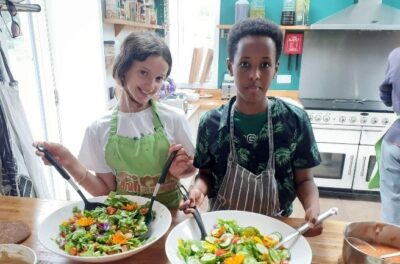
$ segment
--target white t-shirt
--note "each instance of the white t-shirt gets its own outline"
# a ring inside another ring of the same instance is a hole
[[[97,120],[89,126],[86,130],[78,158],[88,169],[97,173],[106,173],[114,171],[107,165],[105,158],[105,150],[108,140],[110,128],[110,124],[112,117],[112,111],[109,114]],[[165,131],[170,144],[182,144],[188,155],[193,157],[194,153],[194,146],[190,129],[189,124],[183,111],[174,107],[160,103],[157,103],[158,114]],[[118,112],[118,121],[117,134],[123,136],[137,138],[154,133],[153,117],[151,107],[139,112],[129,113]]]

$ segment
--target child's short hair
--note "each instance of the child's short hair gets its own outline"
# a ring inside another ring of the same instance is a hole
[[[135,61],[144,61],[150,56],[154,55],[163,57],[169,66],[167,77],[168,77],[171,71],[172,63],[172,59],[171,54],[169,48],[161,38],[155,34],[151,32],[133,32],[126,37],[121,46],[119,55],[117,57],[113,67],[113,77],[120,85],[125,86],[125,76]]]
[[[282,43],[283,35],[278,25],[274,23],[261,18],[247,18],[236,23],[232,28],[229,33],[228,38],[228,50],[229,60],[233,61],[235,53],[237,49],[238,42],[243,38],[247,36],[263,36],[270,37],[274,41],[276,48],[276,61],[278,61],[282,50]]]

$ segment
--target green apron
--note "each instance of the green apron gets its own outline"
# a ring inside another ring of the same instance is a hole
[[[383,133],[383,134],[379,139],[375,145],[376,161],[374,168],[371,174],[371,178],[368,184],[368,188],[371,189],[379,188],[380,186],[380,180],[379,167],[379,163],[381,156],[381,145],[384,137],[388,129],[390,129],[390,128],[397,119],[395,119],[391,124],[387,126],[387,128]],[[398,115],[398,119],[400,119],[400,115]]]
[[[117,135],[118,113],[118,107],[114,109],[111,120],[109,136],[105,152],[105,158],[107,163],[115,172],[117,185],[116,190],[118,194],[127,194],[151,197],[167,158],[168,150],[170,145],[161,122],[157,110],[156,102],[151,101],[151,106],[153,119],[153,123],[155,127],[155,133],[137,138],[133,138]],[[181,195],[178,188],[179,180],[173,177],[168,175],[165,183],[160,186],[156,200],[171,208],[177,208],[181,199]]]

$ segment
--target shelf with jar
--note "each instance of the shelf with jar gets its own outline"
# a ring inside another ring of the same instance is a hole
[[[104,23],[109,24],[113,24],[114,26],[115,36],[117,36],[122,30],[125,27],[142,28],[151,30],[160,29],[164,29],[164,26],[155,24],[149,24],[140,22],[136,22],[132,21],[113,18],[105,18],[104,21]]]
[[[288,26],[280,25],[281,30],[286,31],[305,31],[310,29],[311,28],[307,25],[300,25]],[[234,25],[226,24],[221,24],[216,26],[220,30],[221,34],[221,38],[222,38],[226,37],[228,32],[233,26]]]
[[[164,16],[157,13],[164,12],[164,1],[158,0],[154,1],[134,0],[106,0],[106,10],[105,14],[104,23],[114,25],[115,37],[122,31],[122,29],[127,27],[147,29],[150,30],[164,30],[166,25],[159,25],[164,22]]]

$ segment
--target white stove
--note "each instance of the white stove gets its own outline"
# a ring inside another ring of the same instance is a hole
[[[376,160],[374,146],[384,130],[397,117],[392,113],[385,111],[378,112],[368,111],[354,111],[332,110],[325,109],[321,110],[311,109],[305,109],[309,116],[313,129],[314,135],[318,145],[322,160],[320,165],[313,169],[316,184],[320,187],[359,191],[370,191],[368,185]]]
[[[353,112],[341,111],[319,110],[306,110],[309,116],[311,123],[316,124],[348,125],[355,126],[362,126],[385,127],[394,117],[393,113],[371,112]]]

